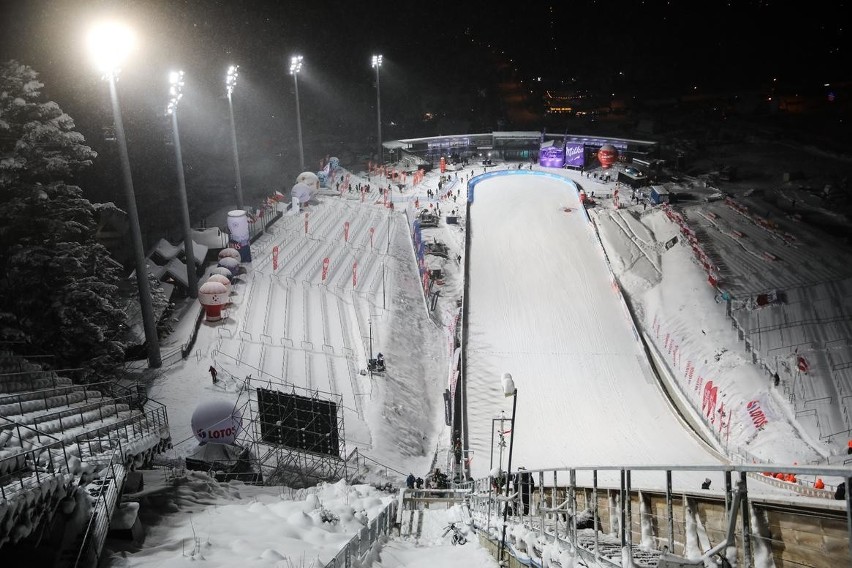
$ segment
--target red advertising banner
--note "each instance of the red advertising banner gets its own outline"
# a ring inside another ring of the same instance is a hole
[[[358,264],[356,260],[354,263],[353,261],[352,276],[353,287],[354,289],[357,285],[357,266]]]
[[[704,385],[702,401],[702,413],[708,414],[707,409],[713,387],[713,381],[707,381],[705,385]]]
[[[715,409],[717,398],[718,391],[718,387],[714,386],[711,390],[709,395],[707,411],[707,415],[710,419],[711,424],[715,424]]]
[[[330,261],[329,257],[325,257],[323,261],[322,274],[322,281],[325,282],[328,272]]]
[[[304,216],[304,229],[306,236],[308,233],[308,223],[309,213],[306,212]]]
[[[349,220],[344,223],[344,238],[345,242],[348,242],[349,234],[350,224]]]
[[[767,418],[761,407],[759,400],[751,400],[746,404],[746,409],[756,429],[762,429],[768,422]]]
[[[277,245],[273,247],[272,262],[273,260],[273,270],[277,270],[278,266],[278,264],[279,246]]]

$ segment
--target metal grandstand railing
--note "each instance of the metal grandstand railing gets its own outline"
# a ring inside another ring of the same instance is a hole
[[[0,416],[0,427],[7,425],[12,428],[28,431],[39,441],[43,437],[53,441],[31,449],[25,449],[0,459],[0,471],[11,471],[0,478],[0,496],[4,499],[12,499],[22,491],[42,485],[46,479],[73,472],[73,468],[69,465],[69,457],[75,456],[84,461],[93,460],[100,454],[110,454],[117,450],[124,455],[127,444],[146,435],[159,435],[169,427],[165,407],[158,403],[156,407],[121,420],[77,434],[71,444],[26,425],[14,423]]]
[[[0,408],[5,415],[10,415],[13,406],[17,406],[16,411],[22,416],[32,410],[40,410],[35,403],[39,402],[46,408],[63,405],[68,405],[82,401],[87,401],[91,398],[102,398],[101,388],[106,387],[107,383],[96,383],[87,385],[70,385],[54,386],[44,389],[0,395]]]
[[[504,507],[508,507],[507,518],[510,527],[524,526],[538,535],[537,542],[559,543],[596,566],[622,567],[625,556],[629,556],[631,566],[665,567],[706,566],[705,562],[729,562],[729,555],[736,554],[738,566],[755,567],[757,557],[782,557],[823,558],[812,566],[850,565],[852,550],[852,497],[847,491],[842,504],[824,500],[833,492],[809,490],[806,496],[821,496],[825,506],[820,506],[812,500],[798,502],[786,494],[757,493],[753,490],[767,465],[739,465],[587,467],[534,470],[535,491],[529,500],[529,513],[523,512],[516,488],[510,496],[495,495],[490,477],[454,486],[471,489],[470,502],[474,528],[489,541],[494,550],[501,546],[525,564],[528,557],[541,557],[542,549],[528,550],[528,540],[514,538],[514,529],[502,533]],[[852,468],[832,466],[785,466],[783,471],[797,475],[813,475],[852,481]],[[698,472],[724,474],[724,487],[711,491],[683,485],[690,478],[680,477]],[[816,537],[800,538],[816,532]],[[588,526],[577,526],[584,520]]]
[[[142,413],[93,431],[95,437],[91,437],[92,432],[80,435],[75,440],[78,457],[88,456],[86,462],[97,466],[100,474],[86,486],[86,490],[93,499],[91,514],[85,528],[81,533],[78,549],[72,567],[98,566],[101,553],[119,497],[123,489],[128,467],[139,452],[155,447],[159,444],[150,440],[135,448],[133,444],[147,436],[160,438],[169,425],[165,406],[155,402],[155,407]]]
[[[122,490],[126,476],[126,469],[115,452],[104,470],[108,473],[92,482],[88,493],[93,499],[91,515],[82,534],[79,547],[73,563],[73,568],[92,566],[97,566],[100,559],[102,548],[105,541],[117,502]]]
[[[68,471],[68,461],[65,452],[65,444],[56,437],[43,433],[26,425],[14,423],[4,417],[0,417],[0,428],[12,428],[18,431],[21,437],[21,429],[32,431],[40,444],[42,437],[52,441],[35,449],[27,450],[0,459],[0,472],[9,469],[10,473],[0,476],[0,496],[5,500],[10,500],[18,493],[30,487],[40,486],[46,477],[54,477],[61,471],[60,466],[64,466],[64,470]],[[45,464],[40,458],[45,451],[52,448],[61,449],[63,456],[62,462],[54,461],[54,452],[47,451],[48,460]],[[36,464],[28,476],[20,475],[21,469],[25,467],[27,463]]]

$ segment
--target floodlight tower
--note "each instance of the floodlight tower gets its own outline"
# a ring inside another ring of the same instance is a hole
[[[138,292],[150,368],[159,368],[162,364],[151,290],[138,215],[125,134],[117,92],[116,83],[121,64],[131,53],[135,45],[135,36],[132,30],[121,24],[112,22],[99,24],[92,28],[88,37],[88,47],[94,63],[102,73],[109,86],[121,167],[135,263]]]
[[[196,298],[198,294],[198,281],[196,272],[193,241],[192,240],[184,171],[179,134],[177,115],[178,104],[183,95],[182,91],[184,84],[184,71],[172,71],[169,76],[170,88],[169,93],[170,97],[166,112],[172,117],[172,124],[178,182],[179,195],[182,215],[182,220],[184,235],[184,248],[187,271],[188,294],[190,298]]]
[[[240,211],[244,209],[239,160],[232,99],[232,94],[237,82],[239,65],[231,65],[228,69],[226,77],[226,89],[229,103],[230,121],[236,183],[237,207]]]
[[[302,133],[299,98],[298,83],[298,74],[302,68],[303,56],[299,55],[291,56],[290,73],[294,78],[296,108],[297,120],[297,130],[299,151],[300,171],[304,171],[305,168],[304,159]]]
[[[379,71],[382,64],[383,58],[381,54],[372,56],[372,66],[376,71],[377,112],[377,152],[378,162],[381,166],[383,162],[383,153],[381,129],[381,115],[380,92],[380,75]]]

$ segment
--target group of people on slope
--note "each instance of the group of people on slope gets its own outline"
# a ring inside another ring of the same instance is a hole
[[[406,487],[409,489],[422,489],[423,487],[424,481],[422,477],[415,477],[411,472],[406,480]]]
[[[434,472],[426,476],[425,483],[425,489],[449,489],[449,479],[447,475],[441,472],[439,468],[435,468]],[[406,487],[409,489],[424,489],[424,478],[416,477],[411,472],[406,479]]]

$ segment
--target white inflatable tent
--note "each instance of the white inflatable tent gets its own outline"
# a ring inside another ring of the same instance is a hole
[[[294,185],[291,191],[291,198],[295,201],[297,198],[299,203],[303,205],[309,202],[313,195],[310,187],[306,183],[299,182]]]

